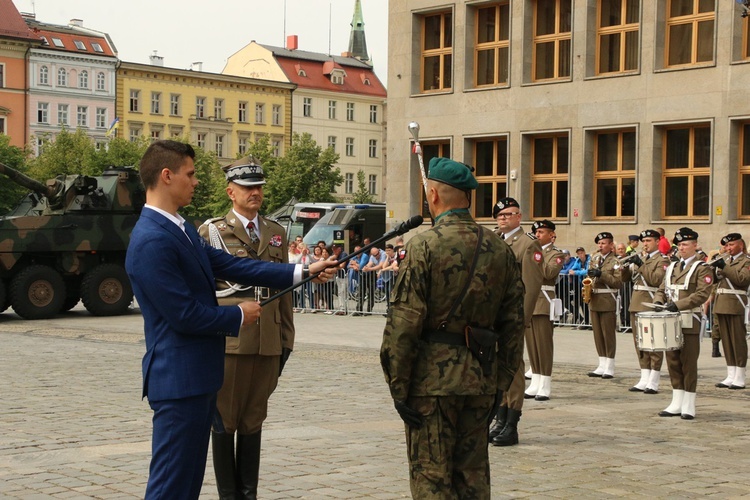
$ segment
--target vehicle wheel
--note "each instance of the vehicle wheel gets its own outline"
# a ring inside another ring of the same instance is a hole
[[[107,316],[120,315],[126,313],[133,298],[132,288],[125,270],[122,266],[114,264],[101,264],[85,274],[81,283],[81,298],[87,310],[95,316]]]
[[[32,265],[19,272],[10,282],[10,302],[15,312],[20,316],[26,319],[44,319],[52,317],[61,311],[65,298],[65,286],[62,276],[51,267],[43,265]]]
[[[5,311],[9,306],[9,299],[7,291],[6,283],[2,280],[0,280],[0,313]]]
[[[77,305],[80,300],[81,280],[79,276],[65,278],[66,292],[66,298],[62,307],[62,311],[69,311]]]

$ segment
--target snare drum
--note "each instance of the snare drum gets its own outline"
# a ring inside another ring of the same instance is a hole
[[[681,349],[683,345],[683,336],[681,328],[680,313],[676,312],[661,311],[661,312],[648,311],[636,313],[637,338],[638,349],[645,351],[669,351]]]

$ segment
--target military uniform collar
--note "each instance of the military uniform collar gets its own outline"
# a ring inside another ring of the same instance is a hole
[[[507,240],[513,238],[516,232],[522,232],[522,228],[520,225],[507,233],[501,233],[503,234],[503,238]]]
[[[255,217],[252,221],[243,216],[233,209],[232,208],[232,212],[237,219],[238,219],[240,224],[243,228],[247,228],[249,222],[253,222],[256,229],[258,231],[260,230],[259,221],[259,216],[257,212]],[[235,221],[231,221],[233,225],[236,225]]]
[[[652,258],[661,252],[658,249],[648,254],[649,259],[650,258]]]
[[[434,222],[436,224],[444,218],[453,218],[453,216],[459,219],[471,219],[471,216],[467,208],[456,208],[444,212],[435,217]]]
[[[546,251],[547,250],[552,248],[552,242],[551,242],[547,244],[543,246],[542,245],[542,249]]]

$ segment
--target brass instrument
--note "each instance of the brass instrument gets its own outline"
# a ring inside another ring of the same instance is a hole
[[[624,265],[630,263],[630,261],[639,256],[639,254],[637,253],[633,253],[633,254],[623,257],[617,257],[618,262],[619,261],[620,265]]]
[[[587,277],[582,280],[582,298],[583,302],[587,304],[591,301],[593,290],[594,279]]]
[[[721,260],[725,260],[732,255],[728,252],[726,252],[719,255],[714,259],[710,262],[708,262],[708,266],[712,266],[716,263]]]

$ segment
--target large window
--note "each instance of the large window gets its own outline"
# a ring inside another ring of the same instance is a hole
[[[79,88],[87,89],[88,87],[88,72],[84,70],[79,73],[79,80],[78,84]]]
[[[336,136],[328,136],[327,143],[327,147],[331,149],[335,154],[336,150]]]
[[[274,104],[273,106],[272,104],[272,125],[276,126],[280,126],[281,124],[281,105]]]
[[[560,135],[538,136],[532,138],[531,157],[532,170],[531,181],[531,217],[535,219],[543,218],[554,219],[566,219],[568,214],[569,160],[569,141],[568,134]]]
[[[69,126],[69,108],[68,104],[57,104],[58,118],[58,126],[65,127]]]
[[[49,83],[49,70],[47,66],[41,66],[39,72],[39,84],[42,85],[48,85]],[[0,81],[0,85],[2,85],[2,81]]]
[[[508,82],[510,45],[509,38],[510,25],[509,18],[509,4],[505,2],[501,4],[478,8],[476,12],[476,30],[474,62],[475,74],[475,87],[505,84]]]
[[[265,122],[265,107],[263,103],[256,103],[255,106],[255,123],[258,124],[264,124]]]
[[[240,155],[245,155],[245,154],[247,150],[248,142],[248,138],[244,136],[240,136],[238,139],[238,151]]]
[[[750,218],[750,123],[744,123],[741,128],[739,160],[739,217],[746,219]]]
[[[662,177],[663,218],[684,218],[707,219],[709,215],[711,139],[711,129],[708,124],[667,128],[663,132]]]
[[[370,174],[368,178],[368,190],[369,194],[374,195],[378,194],[377,193],[377,175],[373,174]]]
[[[216,120],[223,120],[224,118],[224,100],[222,99],[214,99],[214,116]]]
[[[98,72],[96,76],[96,90],[100,91],[104,91],[106,90],[105,81],[105,74],[102,72]]]
[[[452,86],[452,16],[450,12],[423,16],[421,38],[422,42],[421,59],[421,92],[450,90]]]
[[[473,204],[475,218],[491,218],[493,206],[499,198],[507,196],[508,168],[508,145],[507,136],[498,138],[485,138],[475,140],[472,145],[472,164],[475,168],[475,175],[478,183],[478,187],[475,192],[475,198]]]
[[[247,108],[248,104],[249,103],[240,101],[238,105],[238,122],[242,123],[246,123],[248,121]]]
[[[196,97],[196,117],[200,119],[204,118],[205,116],[205,97]]]
[[[431,159],[437,157],[442,157],[451,158],[451,146],[449,141],[424,141],[426,142],[421,142],[425,172],[427,175],[429,172],[429,164]],[[426,218],[430,218],[430,215],[427,204],[424,197],[424,190],[420,181],[419,189],[422,209],[422,216]]]
[[[131,112],[139,112],[139,105],[140,91],[131,89],[130,92],[129,104],[129,108]]]
[[[312,115],[312,98],[308,97],[304,97],[303,100],[303,116],[306,117],[311,117]]]
[[[98,128],[106,128],[106,122],[107,112],[106,108],[96,108],[95,125]]]
[[[621,220],[625,218],[633,219],[635,215],[635,175],[636,151],[636,134],[634,129],[618,131],[599,131],[595,137],[594,164],[594,217],[599,219],[608,218]]]
[[[346,156],[354,156],[354,138],[350,137],[345,138],[345,152]]]
[[[667,14],[666,61],[667,66],[677,66],[709,62],[713,61],[714,45],[715,0],[668,0]]]
[[[47,124],[49,123],[49,103],[38,103],[38,111],[37,122]]]
[[[207,135],[206,133],[197,133],[196,138],[196,145],[204,150],[206,146],[206,141]]]
[[[354,190],[353,191],[354,178],[354,174],[350,173],[346,173],[345,176],[345,194],[352,194]]]
[[[67,86],[67,71],[63,68],[59,68],[58,71],[57,85],[63,87]]]
[[[170,116],[180,116],[180,94],[170,94]]]
[[[535,0],[534,5],[534,26],[532,64],[534,81],[568,78],[571,76],[571,21],[572,17],[571,6],[572,0]]]
[[[639,30],[639,18],[640,0],[599,0],[597,34],[597,74],[616,73],[638,70]]]
[[[378,123],[378,117],[377,119],[378,111],[378,106],[376,105],[370,105],[369,110],[370,108],[370,117],[369,119],[370,123],[374,123],[372,124]]]
[[[141,136],[142,134],[141,128],[136,126],[131,126],[129,130],[129,138],[130,142],[137,142]]]
[[[161,92],[151,92],[151,114],[161,114]]]
[[[328,118],[331,119],[336,119],[336,110],[337,102],[334,100],[329,100],[328,103]]]
[[[346,117],[347,121],[353,121],[355,120],[354,115],[354,111],[355,107],[354,103],[350,102],[346,102]]]
[[[217,157],[221,158],[224,157],[224,142],[225,136],[223,135],[217,135],[216,137],[215,146],[215,150]]]
[[[88,106],[77,106],[77,127],[88,127]]]
[[[377,158],[377,140],[375,139],[370,139],[368,145],[368,154],[369,158]]]

